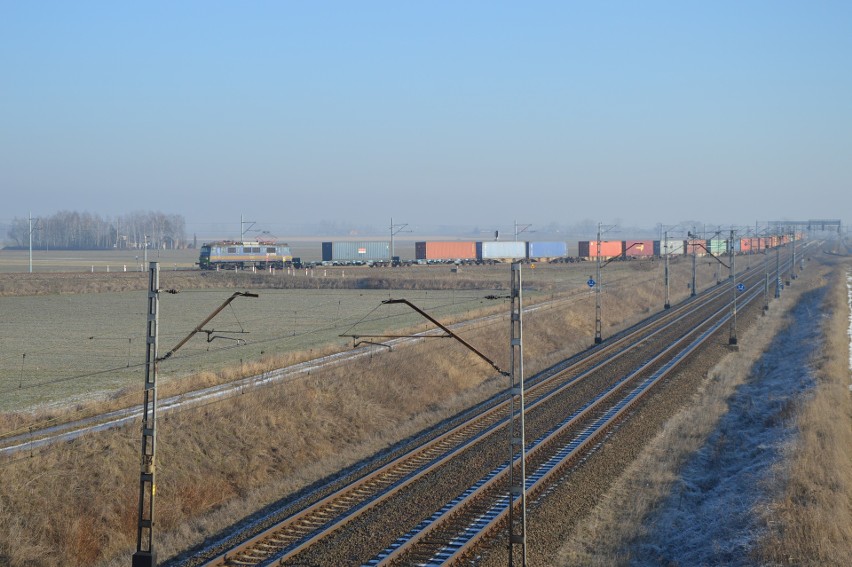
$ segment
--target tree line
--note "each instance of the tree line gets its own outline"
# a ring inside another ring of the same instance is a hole
[[[189,244],[186,238],[185,221],[182,215],[171,215],[155,211],[140,211],[113,218],[104,217],[86,212],[62,211],[49,216],[32,219],[32,247],[38,249],[67,249],[90,250],[121,248],[142,248],[147,244],[148,248],[159,249],[185,248]],[[30,219],[15,217],[7,234],[16,248],[27,248],[30,244]]]

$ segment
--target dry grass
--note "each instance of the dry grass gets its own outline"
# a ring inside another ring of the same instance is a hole
[[[375,453],[497,392],[506,385],[487,366],[454,342],[424,342],[389,352],[377,349],[373,357],[264,389],[248,391],[236,400],[162,415],[158,431],[157,547],[161,560],[196,543],[255,510]],[[132,427],[93,435],[0,465],[5,480],[0,485],[0,563],[13,566],[70,565],[125,565],[134,546],[138,483],[138,427]],[[529,374],[592,344],[595,299],[586,293],[525,316],[526,367]],[[626,277],[623,282],[613,284],[603,302],[607,335],[662,304],[662,290],[656,277]],[[466,329],[461,335],[507,367],[509,322],[505,320]],[[231,379],[227,374],[196,377],[198,385]],[[675,302],[689,292],[680,285],[671,296]],[[626,288],[632,293],[613,293]]]
[[[833,314],[824,323],[825,343],[816,362],[817,384],[814,395],[797,416],[798,436],[782,474],[787,480],[786,487],[776,501],[761,511],[771,531],[760,544],[759,555],[761,562],[768,565],[852,565],[852,402],[850,398],[849,349],[848,334],[849,316],[845,270],[839,269],[833,274],[826,312]]]
[[[754,363],[761,355],[778,331],[786,325],[784,314],[801,294],[819,283],[828,268],[822,267],[819,274],[810,272],[793,287],[786,290],[781,303],[771,302],[768,316],[760,319],[757,325],[742,335],[739,351],[726,356],[708,373],[708,379],[695,396],[692,404],[666,423],[663,429],[621,476],[591,514],[575,531],[572,536],[558,552],[557,561],[559,565],[607,566],[628,564],[629,558],[624,550],[624,543],[646,535],[643,521],[671,491],[681,467],[692,454],[702,446],[722,415],[727,412],[727,400],[737,387],[746,380]]]

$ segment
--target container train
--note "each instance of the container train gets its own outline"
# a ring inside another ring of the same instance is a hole
[[[632,259],[692,255],[703,256],[709,254],[716,256],[727,254],[730,241],[726,239],[655,240],[576,241],[577,256],[569,255],[569,244],[563,241],[427,241],[415,242],[415,263],[490,263],[510,261],[567,262],[600,259]],[[300,265],[300,260],[292,257],[288,245],[271,242],[242,242],[220,241],[202,245],[198,265],[203,269],[266,268]],[[387,241],[337,241],[321,243],[321,258],[324,263],[381,265],[412,262],[391,257],[391,243]],[[793,239],[800,240],[803,234],[735,239],[733,252],[739,254],[757,253],[789,243]]]

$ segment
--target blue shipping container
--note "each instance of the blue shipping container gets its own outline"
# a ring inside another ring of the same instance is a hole
[[[563,257],[567,255],[567,246],[565,242],[527,242],[527,257],[531,259],[546,258],[552,258]]]
[[[341,241],[339,242],[323,242],[322,247],[323,261],[351,262],[384,261],[390,261],[390,243],[387,241]]]

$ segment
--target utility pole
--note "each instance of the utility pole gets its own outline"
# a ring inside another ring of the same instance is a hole
[[[598,225],[596,245],[596,268],[595,299],[596,297],[595,310],[596,317],[595,326],[595,334],[594,343],[599,345],[602,341],[601,301],[601,290],[602,286],[601,277],[601,224],[599,221]]]
[[[797,279],[796,268],[796,233],[795,228],[791,232],[792,249],[791,272],[791,279]]]
[[[509,377],[509,440],[510,444],[508,512],[509,531],[508,546],[510,567],[514,567],[516,545],[520,546],[521,566],[526,567],[526,513],[525,424],[524,417],[525,407],[524,392],[522,296],[521,262],[512,262],[511,267],[511,317],[510,342],[512,371],[507,371],[502,369],[493,361],[433,317],[406,299],[386,299],[381,304],[405,304],[444,331],[445,335],[432,335],[437,338],[453,338],[486,362],[503,376]],[[395,338],[421,336],[421,335],[347,335],[343,335],[354,339],[369,338]],[[514,470],[515,456],[520,451],[520,472],[517,476]],[[520,513],[517,517],[514,509],[516,497],[520,502]]]
[[[522,233],[532,227],[532,224],[521,224],[520,226],[516,220],[514,222],[514,241],[517,242],[519,234]]]
[[[393,264],[395,255],[394,240],[395,235],[401,232],[412,232],[409,230],[404,230],[408,225],[407,223],[395,225],[391,216],[390,231],[391,245],[390,254],[390,258],[391,264]]]
[[[144,397],[142,424],[141,467],[140,477],[136,551],[133,556],[132,567],[156,567],[156,553],[153,547],[154,510],[156,456],[156,407],[157,401],[156,390],[158,335],[157,337],[159,293],[159,262],[152,262],[149,266],[149,280],[146,343]]]
[[[719,285],[721,282],[721,262],[716,262],[716,285]],[[719,226],[713,236],[711,236],[711,250],[712,248],[712,243],[714,240],[718,240],[721,234],[721,227]],[[728,246],[729,242],[725,245]]]
[[[149,266],[149,278],[144,397],[142,428],[141,465],[137,533],[137,549],[133,556],[132,567],[156,567],[156,554],[153,543],[153,533],[156,489],[155,477],[156,465],[156,408],[157,404],[156,383],[158,362],[169,358],[198,332],[206,332],[210,343],[212,330],[208,332],[202,328],[237,297],[258,297],[257,293],[235,292],[201,323],[174,347],[161,358],[158,357],[158,337],[157,333],[159,304],[159,263],[152,261]],[[173,289],[165,289],[165,293],[178,293]]]
[[[33,269],[32,268],[32,249],[33,231],[38,229],[38,225],[34,230],[32,216],[30,211],[29,213],[29,273],[32,273]]]
[[[665,298],[664,309],[668,309],[672,306],[670,305],[669,282],[669,253],[668,236],[668,232],[666,229],[665,233],[663,247],[664,245],[664,263],[665,267],[664,272],[665,294]]]
[[[776,276],[775,297],[776,299],[780,298],[781,294],[781,286],[780,263],[780,245],[776,244]]]
[[[251,230],[254,225],[255,225],[256,221],[245,221],[241,213],[240,230],[240,241],[245,241],[245,234]],[[245,228],[245,225],[249,225],[248,228]]]
[[[764,251],[764,297],[763,314],[765,315],[768,311],[769,307],[768,298],[769,278],[768,267],[768,253]]]
[[[690,296],[695,298],[696,294],[696,264],[697,258],[695,240],[695,236],[694,232],[695,228],[693,226],[693,231],[688,233],[690,245],[692,249],[692,271],[691,292]]]
[[[512,272],[511,293],[511,329],[510,336],[512,368],[510,378],[510,425],[509,429],[511,454],[509,462],[510,478],[509,513],[509,567],[514,566],[516,545],[520,547],[520,566],[526,566],[526,498],[525,481],[526,477],[525,462],[525,424],[524,415],[525,409],[524,388],[522,302],[522,278],[520,262],[512,262],[511,267]],[[514,473],[515,454],[520,452],[520,471],[518,476]],[[514,507],[516,497],[520,502],[520,512],[516,517]]]
[[[147,234],[143,234],[143,265],[147,265],[148,264],[147,255],[148,246],[147,242]]]
[[[729,341],[729,345],[737,345],[737,295],[739,291],[736,281],[735,256],[733,253],[735,231],[731,229],[729,244],[729,254],[730,268],[733,292],[732,311],[730,331]]]

